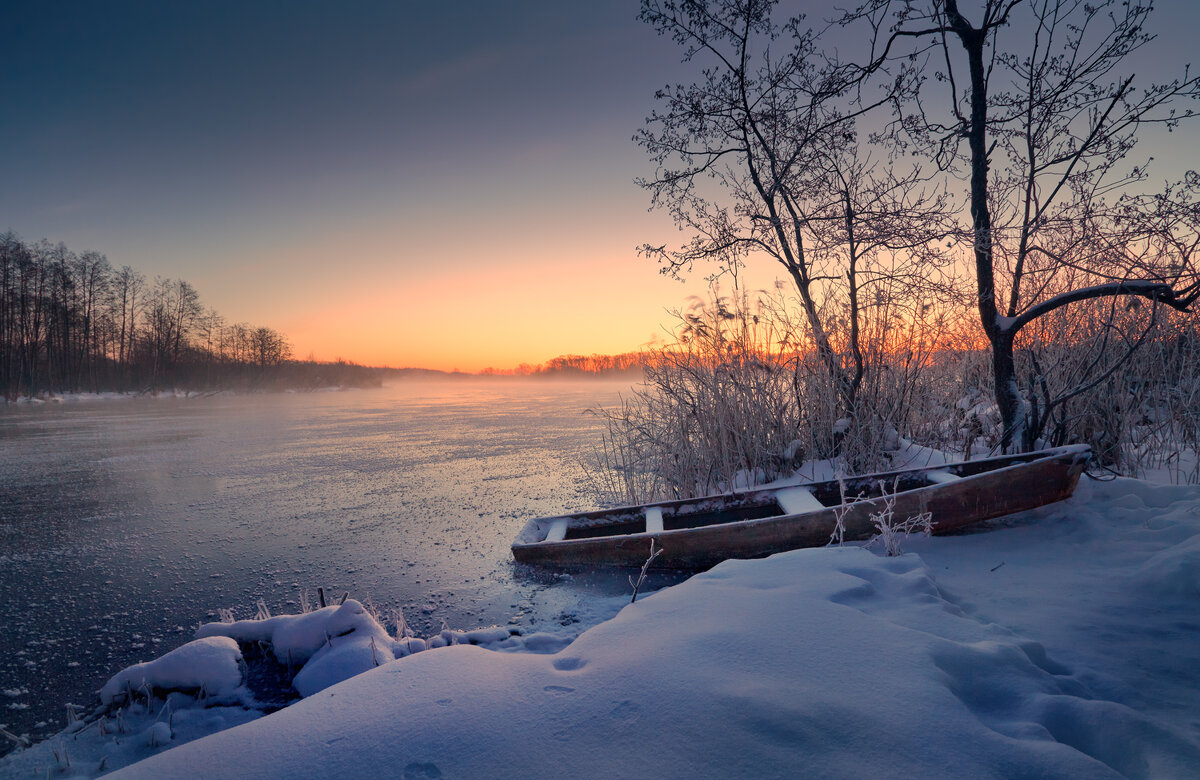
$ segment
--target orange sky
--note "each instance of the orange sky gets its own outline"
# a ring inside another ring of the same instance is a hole
[[[466,0],[453,4],[365,1],[347,9],[332,3],[78,4],[66,15],[55,4],[19,3],[0,35],[7,63],[0,78],[9,105],[23,107],[0,123],[5,162],[0,213],[23,239],[62,241],[75,251],[95,250],[146,275],[186,279],[227,321],[272,327],[287,334],[298,357],[471,371],[543,362],[557,355],[630,352],[662,332],[666,311],[705,291],[704,268],[693,271],[686,285],[667,279],[635,251],[644,242],[676,246],[686,241],[663,213],[647,213],[648,199],[633,179],[653,174],[653,165],[632,141],[664,83],[695,79],[695,65],[680,65],[680,49],[637,20],[637,4]],[[1179,53],[1193,50],[1198,5],[1161,3],[1152,20],[1160,39],[1131,62],[1140,77],[1180,71]],[[1157,182],[1195,164],[1196,124],[1137,152],[1160,157],[1150,175]],[[777,267],[760,259],[745,281],[748,289],[771,287]],[[833,5],[785,3],[788,13],[808,6],[815,20]]]
[[[487,249],[477,237],[454,242],[407,240],[383,230],[381,235],[335,235],[303,245],[272,248],[229,270],[205,275],[199,288],[224,290],[218,311],[252,311],[256,322],[270,323],[287,334],[297,357],[342,358],[365,364],[471,371],[540,363],[562,354],[614,354],[631,351],[664,334],[663,326],[671,322],[668,309],[681,308],[690,294],[703,295],[707,287],[701,272],[682,283],[659,274],[655,262],[636,256],[636,241],[656,229],[664,236],[676,234],[667,220],[632,203],[623,226],[578,243],[547,229],[537,236],[538,249],[521,240]],[[765,289],[775,278],[767,268],[750,277]],[[479,265],[472,258],[486,250],[489,262]],[[279,268],[293,268],[296,272],[279,278]]]

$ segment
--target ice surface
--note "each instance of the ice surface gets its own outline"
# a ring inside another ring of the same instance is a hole
[[[88,708],[96,692],[115,672],[187,642],[198,623],[218,619],[218,608],[231,608],[239,619],[253,616],[260,598],[273,614],[299,613],[302,591],[315,603],[316,587],[374,602],[385,617],[400,608],[421,637],[447,626],[465,629],[508,623],[530,632],[580,620],[597,591],[620,595],[626,587],[623,573],[606,579],[562,579],[512,566],[509,544],[524,518],[560,514],[595,504],[580,462],[600,423],[584,409],[616,402],[623,387],[615,383],[493,382],[462,380],[339,393],[140,399],[112,402],[11,405],[0,410],[0,580],[14,585],[13,596],[0,601],[0,690],[26,690],[19,697],[0,696],[0,727],[37,741],[61,730],[67,701]],[[10,748],[0,736],[0,755]]]

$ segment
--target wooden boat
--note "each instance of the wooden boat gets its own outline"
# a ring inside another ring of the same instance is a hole
[[[898,521],[930,512],[933,533],[946,533],[996,517],[1035,508],[1070,497],[1089,459],[1091,450],[1084,444],[1029,453],[988,458],[934,467],[916,468],[788,487],[753,489],[749,491],[534,519],[527,522],[511,546],[517,562],[558,567],[605,566],[642,567],[649,555],[651,538],[662,551],[652,564],[655,568],[703,569],[729,558],[757,558],[796,548],[822,546],[830,542],[840,512],[846,541],[868,539],[877,532],[870,518],[892,500],[893,517]]]

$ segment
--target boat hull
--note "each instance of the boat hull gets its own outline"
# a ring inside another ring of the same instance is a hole
[[[929,511],[934,534],[952,532],[983,521],[1064,500],[1072,495],[1090,455],[1086,447],[1068,447],[1028,455],[966,462],[936,469],[914,469],[855,478],[854,484],[882,483],[887,494],[812,511],[780,514],[692,527],[609,534],[601,523],[608,518],[631,516],[648,508],[669,513],[731,501],[735,508],[770,500],[774,491],[764,490],[730,496],[713,496],[684,502],[678,501],[530,521],[512,546],[514,558],[521,563],[564,568],[599,566],[641,567],[648,558],[651,538],[662,551],[652,564],[657,569],[705,569],[729,558],[757,558],[788,550],[829,544],[836,525],[838,511],[842,512],[846,541],[870,539],[876,532],[870,515],[885,510],[887,501],[894,501],[891,510],[897,522]],[[575,526],[601,529],[603,535],[547,541],[543,530],[564,519]],[[886,487],[930,473],[951,475],[939,483],[891,492]],[[808,487],[828,490],[831,483],[814,483]]]

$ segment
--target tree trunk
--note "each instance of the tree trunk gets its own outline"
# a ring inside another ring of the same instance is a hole
[[[1002,424],[1001,448],[1006,454],[1021,444],[1021,438],[1014,438],[1021,426],[1021,401],[1017,384],[1013,351],[1014,332],[1001,324],[995,298],[995,286],[991,216],[988,203],[987,96],[987,86],[984,53],[987,32],[983,27],[976,29],[959,13],[956,0],[946,0],[946,11],[951,27],[963,45],[969,64],[971,109],[967,135],[971,158],[971,203],[977,288],[977,300],[981,324],[992,348],[994,392]]]
[[[1024,445],[1022,404],[1017,381],[1014,357],[1014,334],[1004,331],[999,331],[996,339],[991,341],[995,396],[1002,423],[1001,444],[1002,450],[1007,453]]]

